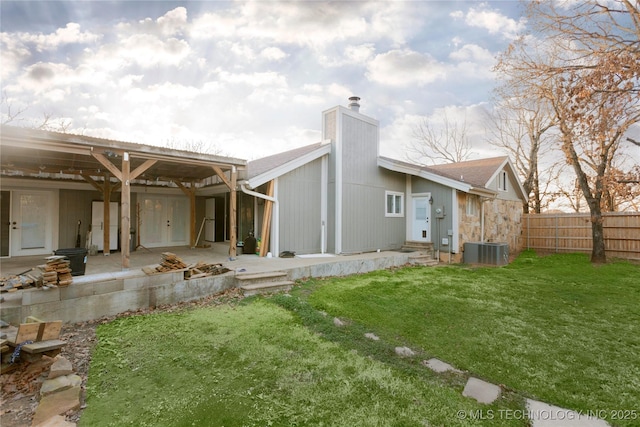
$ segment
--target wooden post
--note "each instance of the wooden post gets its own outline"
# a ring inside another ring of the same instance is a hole
[[[270,234],[271,222],[273,206],[273,202],[265,199],[265,203],[263,217],[263,221],[261,235],[260,253],[258,254],[262,257],[266,256],[269,246]],[[266,196],[273,197],[274,191],[274,180],[272,180],[268,183]]]
[[[237,182],[237,171],[236,166],[232,166],[231,173],[230,198],[230,244],[229,253],[230,257],[236,257],[237,232],[237,227],[236,223],[237,213],[237,192],[236,188]]]
[[[104,201],[103,206],[103,255],[106,256],[110,254],[110,204],[111,192],[110,177],[107,172],[104,177],[103,196]]]
[[[121,203],[121,244],[122,266],[124,268],[129,268],[130,264],[130,220],[130,161],[128,152],[124,152],[122,162],[122,180]]]

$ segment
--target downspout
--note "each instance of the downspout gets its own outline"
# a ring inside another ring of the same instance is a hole
[[[488,199],[483,198],[481,201],[481,243],[484,243],[484,202]]]
[[[485,218],[484,203],[488,201],[491,201],[496,199],[496,197],[484,197],[480,196],[481,200],[481,243],[485,243],[485,237],[484,228]]]

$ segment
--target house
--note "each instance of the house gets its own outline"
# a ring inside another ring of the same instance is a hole
[[[0,144],[2,159],[0,190],[2,201],[0,215],[2,242],[0,256],[49,254],[57,248],[73,247],[80,234],[83,246],[101,250],[105,255],[120,249],[126,268],[129,252],[139,247],[195,246],[202,242],[228,241],[230,255],[235,255],[236,243],[254,234],[260,243],[260,254],[277,256],[285,251],[301,254],[344,254],[382,250],[400,250],[407,241],[432,243],[441,259],[459,261],[465,242],[491,241],[507,243],[512,251],[520,250],[520,216],[527,197],[508,158],[503,157],[427,167],[379,156],[379,122],[359,112],[359,98],[351,97],[349,107],[337,106],[322,112],[322,142],[251,161],[95,138],[3,126]]]
[[[432,243],[441,259],[461,261],[465,242],[506,242],[513,253],[521,250],[520,223],[523,203],[528,199],[508,156],[427,167],[379,156],[379,122],[359,112],[359,98],[352,97],[349,107],[338,106],[322,112],[322,142],[249,162],[244,179],[239,181],[244,193],[256,197],[253,215],[247,215],[244,231],[250,230],[270,242],[269,248],[275,254],[285,251],[301,254],[320,253],[343,254],[381,250],[400,250],[407,241]]]

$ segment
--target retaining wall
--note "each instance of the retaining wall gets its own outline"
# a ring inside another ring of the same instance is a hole
[[[167,304],[192,301],[216,294],[236,286],[235,272],[189,280],[184,280],[184,271],[179,271],[147,275],[141,270],[73,277],[73,283],[67,287],[44,290],[40,289],[27,289],[22,291],[13,298],[2,303],[1,318],[6,322],[16,325],[23,322],[26,317],[33,316],[45,320],[55,319],[70,323],[92,320],[125,312]],[[278,269],[287,272],[288,280],[296,280],[308,277],[321,277],[344,276],[407,265],[409,253],[396,253],[364,258],[337,257],[330,261]]]

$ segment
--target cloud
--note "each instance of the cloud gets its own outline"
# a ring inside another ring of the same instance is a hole
[[[515,20],[504,15],[498,11],[487,9],[486,6],[481,4],[479,8],[471,7],[466,14],[465,18],[465,22],[468,26],[486,29],[491,34],[497,34],[501,35],[507,39],[515,39],[525,28],[526,24],[526,20],[522,18]]]
[[[71,44],[82,44],[95,43],[101,39],[101,35],[96,34],[89,32],[82,32],[80,24],[74,23],[68,23],[65,27],[57,29],[54,33],[46,34],[40,34],[18,33],[17,36],[23,43],[30,44],[34,44],[39,51],[56,49],[61,46]]]
[[[374,82],[394,86],[424,85],[446,77],[446,66],[433,58],[428,54],[424,54],[408,49],[394,50],[378,55],[369,63],[366,75],[368,79]]]
[[[276,47],[267,47],[260,52],[260,56],[265,59],[272,61],[279,61],[285,58],[289,55],[282,50]]]

